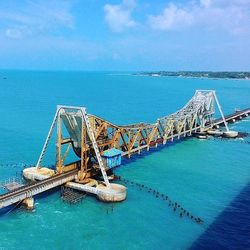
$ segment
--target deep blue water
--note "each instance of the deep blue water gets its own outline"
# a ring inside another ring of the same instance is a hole
[[[240,231],[236,226],[242,225],[243,219],[249,226],[249,207],[244,196],[249,197],[250,167],[250,144],[243,143],[250,140],[249,136],[241,140],[231,141],[211,140],[201,141],[194,138],[160,148],[133,158],[129,161],[123,161],[123,165],[115,172],[127,179],[141,183],[168,195],[196,216],[200,217],[205,221],[201,226],[181,216],[169,208],[166,202],[128,184],[128,196],[126,201],[113,205],[99,202],[94,197],[88,196],[83,202],[73,206],[63,203],[58,192],[36,200],[36,210],[30,214],[21,209],[0,218],[0,248],[13,249],[49,249],[187,249],[191,247],[198,249],[244,248],[250,244],[239,240],[247,236],[247,231]],[[21,165],[10,167],[10,163],[21,163],[34,164],[38,157],[58,104],[85,106],[89,113],[93,113],[119,124],[133,123],[142,121],[151,122],[182,107],[193,96],[195,89],[215,89],[225,113],[230,113],[237,107],[250,107],[250,81],[175,78],[143,77],[106,72],[46,72],[24,71],[0,71],[0,149],[0,179],[3,180],[21,172]],[[53,137],[43,164],[52,165],[55,161],[55,149]],[[233,129],[250,133],[250,119],[245,120],[229,126]],[[244,210],[238,204],[245,204]]]
[[[191,248],[192,250],[205,249],[233,249],[244,250],[250,248],[250,184],[248,184],[241,192],[225,209],[216,219],[209,227],[193,245]]]

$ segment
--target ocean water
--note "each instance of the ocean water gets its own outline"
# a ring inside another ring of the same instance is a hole
[[[207,140],[189,139],[159,148],[124,161],[121,167],[117,168],[115,172],[127,179],[146,185],[167,195],[194,215],[202,218],[205,222],[200,225],[180,216],[168,207],[168,203],[142,190],[127,184],[128,189],[127,200],[121,203],[108,204],[97,201],[95,197],[89,196],[80,203],[72,206],[61,202],[59,192],[54,192],[36,199],[36,211],[30,212],[19,209],[0,217],[0,249],[190,249],[241,249],[250,248],[249,238],[250,210],[249,206],[250,166],[250,137],[241,139],[233,140]],[[118,124],[141,122],[153,122],[159,117],[173,112],[182,107],[192,96],[196,89],[215,89],[225,114],[232,112],[236,108],[250,107],[250,81],[230,80],[197,79],[187,78],[134,76],[128,73],[96,72],[60,72],[6,71],[1,70],[0,76],[0,181],[21,173],[22,165],[10,165],[16,163],[34,164],[37,160],[58,104],[85,106],[89,112],[98,115]],[[229,126],[233,129],[250,133],[250,118]],[[55,164],[55,146],[53,138],[43,164]]]

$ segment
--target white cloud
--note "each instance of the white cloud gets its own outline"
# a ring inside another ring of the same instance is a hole
[[[23,36],[22,35],[21,31],[17,29],[16,29],[11,28],[7,29],[5,33],[7,37],[15,39],[19,39]]]
[[[110,28],[113,32],[121,32],[128,28],[136,26],[136,22],[132,19],[131,15],[136,5],[136,4],[135,0],[123,0],[122,4],[116,5],[106,4],[104,7],[105,15],[105,19]]]
[[[7,28],[5,32],[6,37],[13,39],[21,39],[26,36],[29,35],[30,35],[31,31],[24,26],[18,26],[20,27],[15,27]]]
[[[153,16],[154,15],[149,16],[148,22],[151,28],[158,30],[168,31],[171,30],[179,30],[183,29],[187,27],[199,26],[207,28],[211,30],[221,29],[226,30],[233,34],[249,30],[250,16],[250,0],[232,0],[228,1],[224,0],[208,0],[190,1],[184,4],[178,5],[171,3],[163,10],[162,14]]]
[[[209,8],[211,4],[211,0],[200,0],[201,7],[202,6],[206,8]]]
[[[29,12],[30,16],[36,24],[46,28],[50,28],[48,27],[54,28],[59,26],[63,26],[67,28],[73,28],[74,24],[74,19],[72,15],[70,10],[71,6],[70,2],[66,1],[55,1],[51,0],[53,1],[41,1],[30,3],[29,9],[30,8]]]
[[[25,3],[21,6],[17,12],[16,10],[10,11],[9,9],[3,10],[5,9],[0,10],[0,18],[2,23],[6,23],[5,28],[5,35],[10,38],[18,39],[33,34],[40,34],[44,32],[53,32],[60,28],[74,28],[74,19],[70,11],[71,6],[69,2],[63,1],[57,2],[59,1],[35,1],[33,2],[29,1]]]
[[[150,15],[149,20],[151,27],[156,29],[163,30],[169,30],[191,25],[194,21],[194,18],[192,13],[191,13],[187,10],[180,8],[179,8],[175,5],[171,3],[170,3],[167,8],[165,8],[162,15],[155,16],[151,16]]]

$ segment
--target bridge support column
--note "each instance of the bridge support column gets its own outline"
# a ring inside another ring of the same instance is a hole
[[[213,91],[213,94],[218,107],[220,113],[224,123],[226,130],[227,131],[229,131],[229,129],[223,113],[222,110],[221,106],[215,93],[215,91]]]
[[[165,133],[163,136],[163,145],[165,145],[167,141],[167,135]]]
[[[27,208],[25,209],[30,210],[34,209],[35,203],[34,202],[34,198],[33,197],[29,197],[25,199],[22,201],[22,204]]]
[[[57,127],[57,134],[56,151],[56,169],[58,173],[62,173],[62,157],[61,153],[62,143],[62,131],[61,124],[62,126],[61,116],[61,112],[59,111],[58,110]]]

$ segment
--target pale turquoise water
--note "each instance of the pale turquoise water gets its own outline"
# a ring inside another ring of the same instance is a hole
[[[93,197],[86,198],[82,203],[72,206],[65,204],[60,199],[58,192],[37,201],[36,210],[32,213],[17,211],[0,218],[0,247],[11,249],[80,249],[186,249],[197,239],[250,180],[249,153],[250,145],[245,143],[190,139],[174,145],[165,147],[151,154],[136,158],[118,169],[117,173],[129,179],[149,186],[169,195],[172,199],[177,201],[194,214],[203,218],[206,222],[202,226],[181,218],[167,207],[167,203],[128,185],[128,197],[126,201],[115,205],[112,213],[112,205],[99,202]],[[0,76],[0,137],[0,177],[3,181],[20,169],[1,166],[1,164],[12,162],[35,163],[38,157],[56,108],[57,104],[77,105],[86,106],[88,111],[120,124],[124,123],[146,121],[150,122],[183,106],[191,97],[196,89],[215,89],[225,112],[228,113],[236,107],[250,107],[250,81],[167,78],[138,77],[127,74],[119,74],[88,72],[33,72],[1,71]],[[250,132],[250,119],[232,125],[234,129]],[[51,145],[49,154],[44,163],[54,164],[54,145]]]

